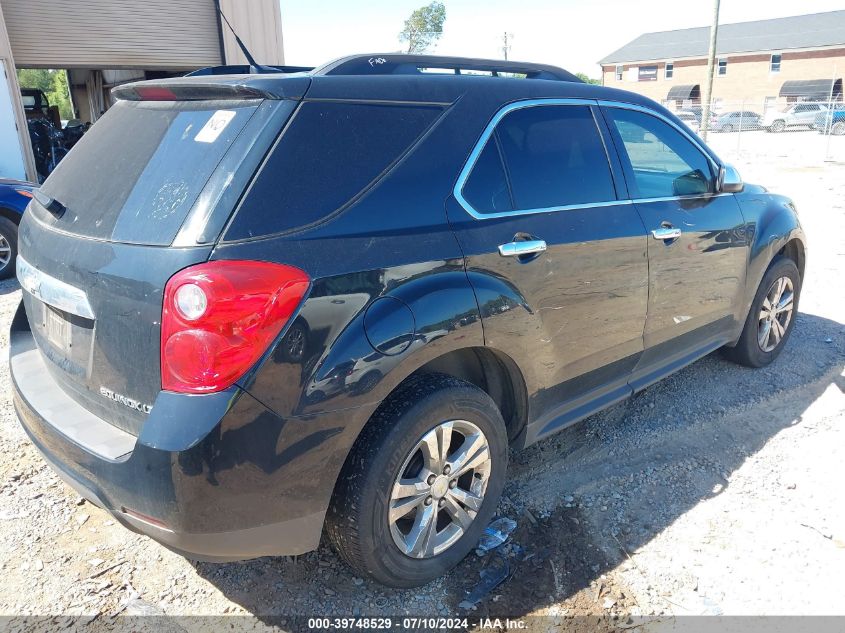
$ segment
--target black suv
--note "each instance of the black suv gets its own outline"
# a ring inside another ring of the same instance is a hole
[[[494,513],[505,481],[508,447],[524,447],[632,394],[718,348],[747,366],[767,365],[780,353],[794,323],[805,262],[805,239],[791,200],[746,184],[665,108],[640,95],[583,83],[565,70],[541,65],[405,55],[375,55],[342,59],[310,72],[192,77],[120,86],[114,105],[49,177],[21,223],[18,271],[24,298],[12,324],[10,360],[16,410],[29,436],[55,470],[87,498],[111,512],[122,524],[194,559],[225,560],[305,552],[317,546],[323,530],[354,570],[392,586],[417,586],[445,572],[471,550]]]

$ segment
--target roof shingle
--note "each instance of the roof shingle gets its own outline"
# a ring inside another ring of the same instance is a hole
[[[719,25],[717,55],[763,51],[777,51],[840,45],[845,45],[845,10],[748,22]],[[642,35],[600,60],[600,64],[700,57],[704,57],[708,54],[710,26],[649,33]]]

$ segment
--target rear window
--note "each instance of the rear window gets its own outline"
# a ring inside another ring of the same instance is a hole
[[[395,105],[363,103],[321,102],[304,102],[270,155],[249,191],[225,235],[226,240],[239,240],[285,232],[323,219],[346,206],[380,178],[428,128],[443,109],[437,106]]]
[[[42,192],[67,207],[60,219],[37,205],[32,205],[41,220],[54,227],[79,235],[113,241],[151,245],[167,245],[171,243],[210,176],[258,106],[258,101],[216,102],[141,102],[119,101],[82,138],[44,183]]]

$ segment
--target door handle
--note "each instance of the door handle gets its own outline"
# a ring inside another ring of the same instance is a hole
[[[682,233],[681,228],[669,227],[662,227],[652,230],[653,238],[659,240],[673,240],[681,237]]]
[[[517,257],[540,253],[547,250],[547,245],[545,241],[541,240],[527,240],[523,241],[516,241],[500,245],[498,248],[501,256],[508,257]]]

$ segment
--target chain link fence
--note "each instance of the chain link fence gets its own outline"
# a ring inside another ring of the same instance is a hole
[[[681,105],[676,102],[665,103],[667,107],[678,115],[684,123],[700,136],[705,137],[707,142],[726,159],[746,161],[761,157],[779,157],[799,165],[811,165],[823,162],[845,162],[845,104],[841,101],[800,101],[792,103],[776,103],[774,99],[749,98],[737,100],[714,100],[705,133],[701,105],[690,103]]]

